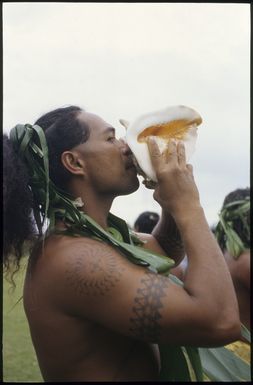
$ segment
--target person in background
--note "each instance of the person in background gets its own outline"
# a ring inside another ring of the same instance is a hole
[[[155,226],[158,222],[160,217],[156,212],[149,211],[145,211],[139,215],[135,221],[134,226],[134,230],[137,232],[143,233],[147,233],[151,234]]]
[[[215,235],[223,253],[232,278],[238,301],[241,322],[250,332],[251,326],[250,313],[250,265],[251,261],[250,242],[250,189],[248,188],[239,188],[226,195],[219,214],[219,220],[213,231]],[[236,342],[228,346],[234,351],[238,349],[238,353],[249,361],[249,346]],[[241,337],[241,340],[246,343],[245,337]]]
[[[241,189],[238,188],[228,194],[225,198],[219,215],[220,219],[214,230],[215,235],[223,253],[231,274],[236,291],[239,305],[241,322],[250,330],[250,245],[250,189],[248,188]]]

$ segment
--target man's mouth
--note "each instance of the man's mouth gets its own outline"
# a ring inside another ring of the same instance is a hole
[[[126,163],[126,169],[129,170],[127,169],[132,169],[132,168],[136,169],[134,162],[133,163],[132,159],[128,159],[130,160]]]
[[[127,171],[129,169],[136,169],[134,164],[132,163],[133,164],[128,164],[126,167]]]

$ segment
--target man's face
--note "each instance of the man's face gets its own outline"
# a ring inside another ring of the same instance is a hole
[[[137,177],[136,169],[133,164],[131,155],[131,151],[127,145],[121,140],[116,139],[115,134],[115,129],[98,116],[87,112],[83,112],[78,116],[79,120],[86,122],[90,128],[90,135],[88,141],[76,147],[76,150],[80,151],[80,153],[84,160],[87,174],[87,179],[96,193],[100,193],[113,196],[124,195],[131,193],[137,190],[139,186],[139,181]]]

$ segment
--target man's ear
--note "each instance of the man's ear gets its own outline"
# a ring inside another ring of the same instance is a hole
[[[78,175],[85,175],[85,164],[84,160],[80,157],[80,154],[74,151],[64,151],[61,155],[61,160],[64,166],[67,170],[73,174]]]

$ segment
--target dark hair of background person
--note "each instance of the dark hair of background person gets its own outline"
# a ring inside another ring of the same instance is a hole
[[[33,195],[29,185],[29,175],[28,170],[24,162],[15,151],[8,135],[4,134],[3,137],[3,221],[3,258],[4,270],[7,271],[14,267],[14,272],[18,270],[26,241],[36,240],[37,231],[35,225],[32,208],[33,204]],[[90,131],[88,125],[78,119],[78,115],[84,110],[77,106],[69,106],[56,109],[41,116],[34,124],[38,125],[44,130],[47,142],[49,157],[49,176],[58,188],[67,191],[71,174],[63,165],[61,161],[61,153],[80,144],[86,142],[89,137]]]
[[[235,190],[226,195],[221,210],[229,203],[235,202],[240,200],[244,200],[245,198],[250,197],[250,189],[248,188],[239,188]],[[239,216],[234,219],[233,220],[233,228],[238,235],[241,239],[244,244],[249,248],[250,248],[250,241],[249,237],[245,231],[245,226],[240,216]],[[225,232],[223,232],[220,240],[219,243],[222,250],[223,252],[226,248],[226,237]],[[243,215],[243,216],[248,226],[250,226],[250,210]]]
[[[146,211],[146,212],[141,213],[136,220],[134,224],[134,230],[139,232],[146,233],[151,233],[153,229],[159,220],[159,214],[150,211]]]

